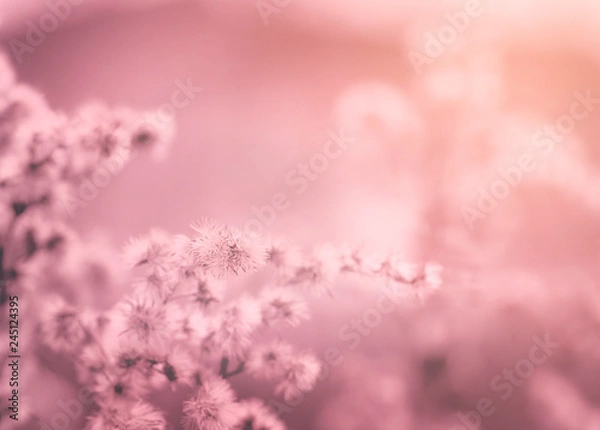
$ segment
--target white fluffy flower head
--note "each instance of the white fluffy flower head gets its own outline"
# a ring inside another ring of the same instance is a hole
[[[227,382],[219,378],[213,378],[205,381],[199,389],[196,397],[188,401],[184,402],[183,409],[184,416],[182,420],[182,423],[185,430],[229,430],[236,424],[238,417],[238,412],[235,402],[235,396],[233,390]]]
[[[192,248],[195,259],[197,265],[205,269],[218,278],[256,271],[265,264],[267,256],[266,247],[260,238],[246,234],[238,229],[225,226],[209,220],[203,220],[191,226],[196,233],[192,243]]]

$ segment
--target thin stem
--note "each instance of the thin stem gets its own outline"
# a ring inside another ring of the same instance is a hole
[[[226,379],[241,373],[244,371],[245,367],[245,362],[243,361],[239,363],[237,367],[233,370],[229,372],[228,369],[229,364],[229,360],[227,357],[223,357],[221,361],[219,373],[224,379]]]
[[[9,240],[13,234],[15,229],[16,221],[18,216],[14,216],[9,224],[6,231],[6,235],[4,236],[2,245],[0,248],[0,306],[4,305],[8,299],[8,276],[6,264],[8,246]]]
[[[227,369],[229,364],[229,360],[227,357],[223,357],[221,361],[220,366],[219,375],[223,377],[223,378],[227,378]]]
[[[4,267],[4,247],[0,247],[0,306],[7,302],[8,297],[7,290],[7,284],[5,272]]]

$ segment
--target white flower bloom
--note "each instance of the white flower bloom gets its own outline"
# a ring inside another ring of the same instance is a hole
[[[166,430],[166,421],[162,413],[149,404],[140,401],[135,403],[122,405],[108,405],[95,414],[89,417],[86,424],[85,430],[105,430],[109,429],[126,430]]]
[[[138,296],[119,304],[119,313],[122,318],[121,323],[121,330],[120,334],[127,340],[143,346],[153,345],[165,345],[170,336],[170,322],[166,317],[167,313],[166,308],[155,303],[145,298]]]
[[[267,255],[265,246],[258,237],[250,236],[237,229],[224,226],[209,220],[203,220],[191,226],[197,234],[193,239],[192,248],[197,265],[205,269],[215,276],[221,278],[230,275],[238,275],[244,273],[256,271],[265,264]]]
[[[305,302],[301,300],[300,296],[285,288],[268,288],[263,291],[259,299],[261,303],[263,322],[269,325],[279,322],[283,322],[288,324],[293,327],[297,327],[302,321],[309,318],[308,306]]]
[[[231,430],[237,422],[238,416],[238,411],[235,401],[235,396],[233,391],[228,383],[222,379],[218,378],[205,380],[199,389],[196,397],[191,400],[184,402],[183,407],[184,418],[182,419],[182,423],[185,430]]]

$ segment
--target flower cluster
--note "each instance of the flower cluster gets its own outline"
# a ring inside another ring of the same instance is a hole
[[[0,54],[0,73],[3,77],[0,89],[0,304],[4,303],[12,290],[34,288],[39,277],[43,276],[47,287],[76,284],[83,279],[97,279],[98,284],[112,282],[110,259],[105,247],[96,240],[89,243],[79,238],[65,221],[72,212],[89,201],[89,184],[98,183],[105,186],[111,175],[117,173],[134,154],[141,150],[162,151],[169,145],[173,135],[173,125],[168,121],[157,123],[144,119],[144,113],[124,108],[111,109],[97,101],[85,104],[70,115],[52,109],[40,93],[27,85],[17,83],[7,60]]]
[[[131,240],[124,246],[123,259],[129,265],[134,278],[130,292],[104,314],[78,321],[82,330],[70,329],[72,343],[84,352],[76,364],[80,382],[90,387],[94,395],[97,412],[88,420],[88,428],[95,429],[109,418],[122,422],[151,420],[155,428],[163,428],[154,406],[149,404],[150,393],[166,388],[181,393],[191,393],[190,399],[182,404],[182,424],[185,429],[284,429],[284,425],[260,399],[238,399],[228,380],[243,372],[273,385],[274,393],[291,402],[314,389],[321,374],[321,363],[310,350],[296,350],[293,345],[282,340],[274,330],[283,327],[293,328],[309,319],[309,306],[303,296],[306,292],[301,285],[320,293],[326,282],[329,289],[344,272],[414,286],[417,295],[424,289],[434,290],[440,286],[439,265],[427,264],[421,270],[393,258],[368,258],[359,251],[323,246],[308,255],[278,242],[269,242],[212,220],[193,223],[191,235],[172,235],[155,228],[146,235]],[[256,293],[229,294],[228,281],[244,276],[244,282],[265,285]],[[257,281],[251,274],[261,271],[264,275]],[[133,411],[140,411],[140,416],[133,417]]]
[[[139,149],[162,155],[172,139],[171,123],[154,124],[138,112],[124,108],[110,109],[99,103],[86,104],[71,115],[52,110],[42,96],[30,87],[18,84],[0,56],[0,86],[0,306],[13,294],[20,294],[32,328],[28,335],[38,341],[37,349],[71,359],[79,383],[93,394],[92,414],[86,420],[86,429],[161,430],[168,428],[168,418],[153,394],[166,389],[189,397],[181,406],[181,425],[187,430],[284,430],[286,425],[258,398],[239,399],[228,380],[243,372],[272,385],[274,393],[289,401],[314,389],[323,370],[320,362],[310,350],[299,350],[281,339],[282,328],[295,328],[309,319],[309,307],[304,295],[309,292],[333,294],[340,275],[351,274],[412,286],[419,297],[440,287],[439,266],[410,267],[395,258],[374,258],[357,249],[320,246],[308,255],[279,241],[270,241],[206,218],[192,224],[190,234],[173,235],[158,229],[128,241],[119,256],[99,237],[82,238],[68,222],[69,215],[88,200],[89,183],[109,180]],[[109,289],[127,288],[126,294],[111,308],[103,311],[89,305]],[[230,287],[236,277],[252,287],[239,294]]]
[[[93,428],[120,411],[116,405],[146,403],[148,392],[169,386],[172,390],[192,390],[194,394],[182,407],[182,423],[185,429],[284,429],[283,423],[258,399],[238,400],[227,380],[247,369],[258,377],[262,369],[268,371],[269,363],[261,364],[255,353],[261,349],[255,346],[256,339],[267,334],[270,328],[285,325],[295,327],[308,318],[308,307],[300,295],[282,285],[267,285],[257,296],[243,295],[232,300],[226,300],[225,283],[234,276],[267,268],[268,247],[262,240],[211,220],[204,220],[192,225],[193,235],[170,235],[158,229],[150,231],[148,235],[130,240],[124,248],[123,257],[136,277],[131,292],[104,315],[107,325],[95,331],[102,334],[92,342],[80,342],[85,357],[77,365],[81,382],[91,387],[95,395],[98,412],[89,419],[89,428]],[[268,375],[275,384],[275,391],[289,397],[295,391],[313,389],[320,372],[319,361],[308,351],[295,354],[290,346],[286,354],[278,357],[281,369]],[[122,419],[130,419],[128,411]],[[116,338],[117,346],[111,343]]]
[[[19,343],[19,352],[24,356],[38,356],[37,348],[43,345],[56,352],[79,358],[78,347],[93,344],[95,334],[103,324],[101,316],[88,309],[82,310],[81,304],[95,301],[99,296],[122,286],[125,274],[121,260],[102,237],[90,234],[82,238],[70,224],[69,219],[75,210],[87,204],[94,196],[89,193],[107,185],[112,175],[117,174],[134,155],[141,152],[162,153],[169,147],[173,137],[173,122],[166,120],[158,123],[151,114],[126,108],[110,108],[98,102],[90,102],[69,113],[53,109],[40,92],[29,86],[18,82],[7,57],[0,51],[0,307],[5,307],[10,296],[19,296],[21,317],[29,322],[21,330],[23,341]],[[33,417],[26,407],[18,419],[25,422]],[[22,380],[24,396],[36,391],[27,386],[28,380]],[[146,414],[143,407],[128,412]],[[0,376],[4,379],[7,367],[3,365]]]

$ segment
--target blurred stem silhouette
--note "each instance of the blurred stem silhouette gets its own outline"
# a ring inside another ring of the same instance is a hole
[[[219,373],[224,379],[234,376],[243,372],[245,368],[245,362],[241,361],[235,369],[231,371],[228,371],[229,361],[228,357],[223,357],[221,361]]]
[[[15,276],[11,276],[11,271],[6,266],[7,255],[9,241],[15,229],[17,218],[24,211],[19,211],[15,210],[15,216],[11,220],[6,232],[4,239],[0,248],[0,306],[4,305],[8,299],[8,281]]]
[[[0,249],[0,306],[7,302],[7,292],[6,279],[4,267],[4,245]]]

